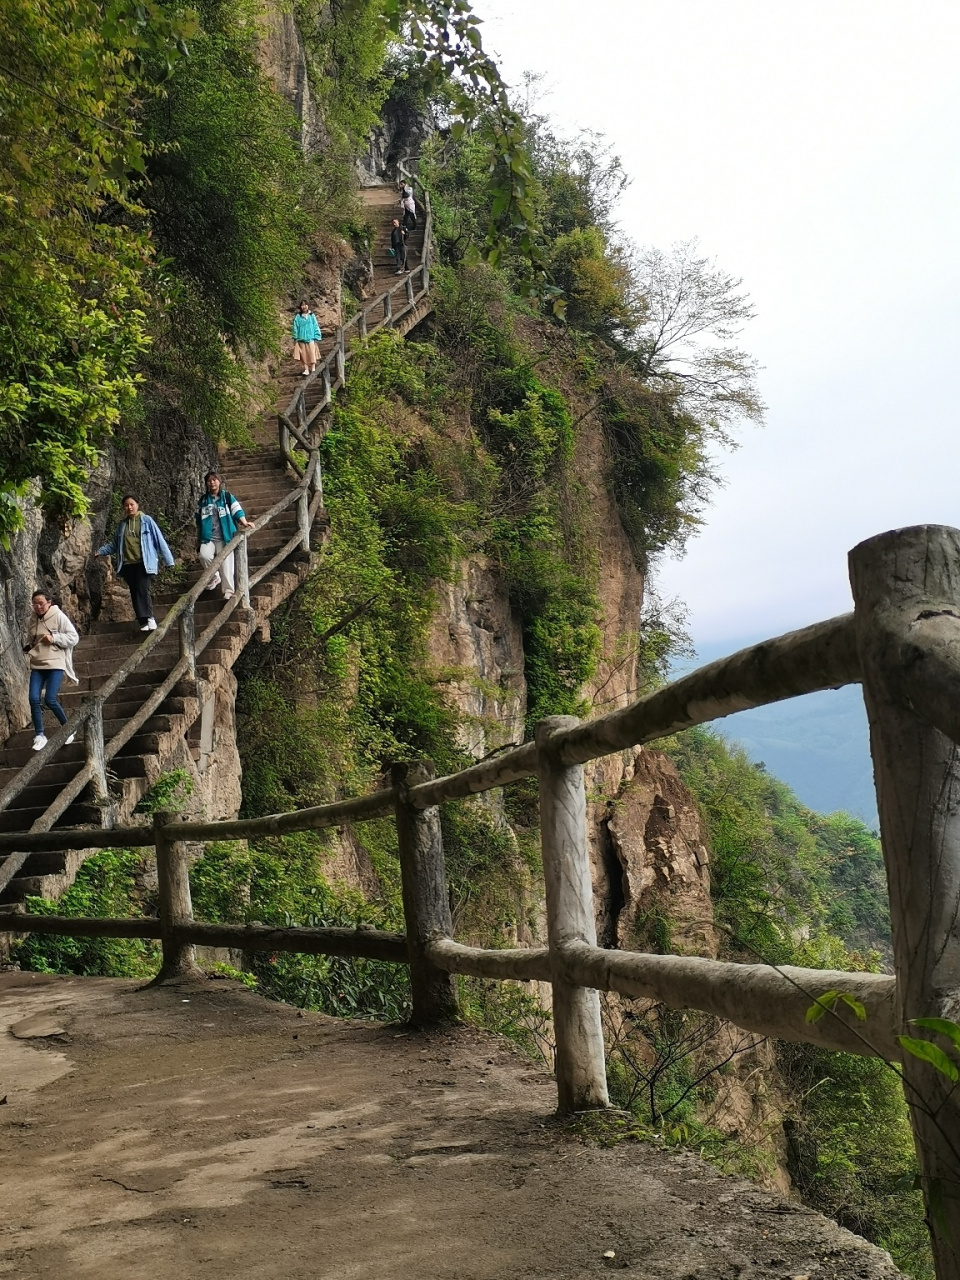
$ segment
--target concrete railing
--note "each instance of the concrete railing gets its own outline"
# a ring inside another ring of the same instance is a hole
[[[849,554],[855,612],[742,650],[593,721],[551,716],[539,724],[533,741],[447,777],[435,778],[429,765],[395,767],[382,789],[371,794],[277,816],[206,823],[155,814],[153,827],[0,836],[0,851],[154,846],[159,874],[159,916],[151,919],[111,920],[8,914],[3,927],[6,932],[161,939],[163,979],[193,971],[195,945],[364,957],[409,965],[414,1024],[435,1025],[458,1016],[455,974],[551,983],[559,1109],[565,1113],[608,1104],[598,991],[605,990],[715,1014],[757,1033],[900,1062],[920,1158],[939,1279],[957,1280],[960,1231],[960,1097],[949,1078],[901,1048],[898,1037],[915,1018],[936,1019],[949,1030],[960,1006],[960,529],[920,526],[879,535]],[[801,969],[605,949],[597,945],[588,845],[583,763],[748,708],[859,681],[869,716],[883,847],[889,884],[896,976]],[[262,838],[359,822],[392,814],[397,826],[406,934],[360,930],[206,924],[192,918],[187,843]],[[453,937],[438,806],[532,776],[538,778],[548,945],[534,949],[489,950],[461,945]],[[806,1015],[822,997],[839,991],[852,1000],[831,1000],[816,1021]]]

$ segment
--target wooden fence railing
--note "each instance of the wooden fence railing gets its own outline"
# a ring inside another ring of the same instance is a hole
[[[566,1112],[608,1104],[598,991],[612,991],[715,1014],[757,1033],[900,1062],[917,1142],[940,1280],[960,1276],[960,1097],[952,1081],[901,1048],[897,1037],[916,1018],[956,1019],[960,1011],[960,530],[920,525],[887,533],[860,544],[849,554],[855,612],[742,650],[593,721],[551,716],[538,724],[535,740],[450,776],[435,778],[429,765],[395,767],[383,788],[369,795],[264,818],[198,823],[158,813],[151,827],[0,835],[0,852],[96,847],[155,847],[159,877],[159,916],[151,919],[113,920],[5,914],[4,932],[161,939],[163,980],[193,971],[195,945],[366,957],[410,966],[414,1023],[431,1025],[457,1016],[456,974],[552,983],[559,1110]],[[583,763],[745,709],[854,682],[861,682],[868,713],[891,910],[896,976],[749,964],[598,948],[587,839]],[[355,823],[392,814],[397,824],[405,927],[404,936],[367,929],[299,928],[211,924],[192,918],[187,842],[253,839]],[[488,950],[461,945],[453,939],[438,806],[531,776],[538,777],[548,945],[533,949]],[[806,1012],[831,990],[850,996],[863,1005],[863,1020],[842,1000],[811,1023]]]

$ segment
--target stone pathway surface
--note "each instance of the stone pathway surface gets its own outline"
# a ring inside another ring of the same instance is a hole
[[[507,1277],[571,1280],[613,1272],[637,1280],[893,1280],[900,1275],[885,1254],[804,1207],[715,1172],[695,1157],[632,1142],[605,1149],[579,1139],[552,1117],[555,1094],[549,1077],[496,1037],[468,1029],[421,1036],[396,1026],[335,1020],[268,1002],[226,981],[139,990],[133,981],[8,973],[0,979],[0,1231],[0,1277],[129,1280],[492,1280]],[[21,1040],[10,1028],[59,1030],[62,1034]]]

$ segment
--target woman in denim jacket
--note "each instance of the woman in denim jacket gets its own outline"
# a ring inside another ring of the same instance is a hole
[[[118,525],[112,541],[102,546],[96,553],[97,557],[114,555],[117,574],[125,580],[130,591],[132,604],[141,631],[153,631],[157,626],[150,591],[150,578],[158,572],[160,562],[171,567],[175,560],[157,523],[148,515],[140,511],[138,500],[131,495],[125,495],[122,504],[124,517]]]

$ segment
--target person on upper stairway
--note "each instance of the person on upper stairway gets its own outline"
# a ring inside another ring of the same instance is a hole
[[[402,224],[405,230],[409,231],[415,229],[417,224],[417,212],[416,205],[412,189],[405,188],[404,193],[401,197],[400,203],[403,210],[402,220]]]
[[[33,751],[40,751],[48,743],[44,732],[43,713],[44,706],[52,712],[61,725],[66,723],[67,717],[59,701],[59,691],[64,675],[74,683],[78,683],[71,652],[78,642],[79,636],[72,622],[46,592],[37,590],[32,597],[32,614],[27,630],[27,643],[23,646],[30,665],[29,699],[35,735],[32,747]],[[66,740],[66,744],[73,743],[75,735],[71,734]]]
[[[399,219],[393,218],[390,240],[390,247],[391,253],[396,263],[396,269],[395,274],[399,275],[404,274],[407,268],[406,261],[406,232],[401,226]]]
[[[122,502],[123,517],[117,527],[112,541],[103,545],[96,553],[97,557],[115,555],[117,574],[124,579],[128,586],[135,615],[142,631],[153,631],[157,626],[150,591],[150,578],[158,572],[160,562],[171,567],[176,561],[157,523],[148,515],[140,511],[138,500],[133,495],[126,495]]]
[[[298,313],[293,317],[292,332],[294,343],[293,357],[303,363],[302,376],[306,377],[315,372],[319,354],[318,344],[322,339],[322,333],[315,316],[305,299],[299,305]]]
[[[251,529],[255,526],[247,519],[240,503],[224,486],[221,475],[212,470],[205,477],[205,490],[199,500],[195,514],[199,555],[204,565],[209,565],[236,535],[238,529]],[[224,561],[219,572],[214,575],[205,590],[210,591],[222,584],[223,598],[229,600],[235,593],[235,555],[231,554]]]

